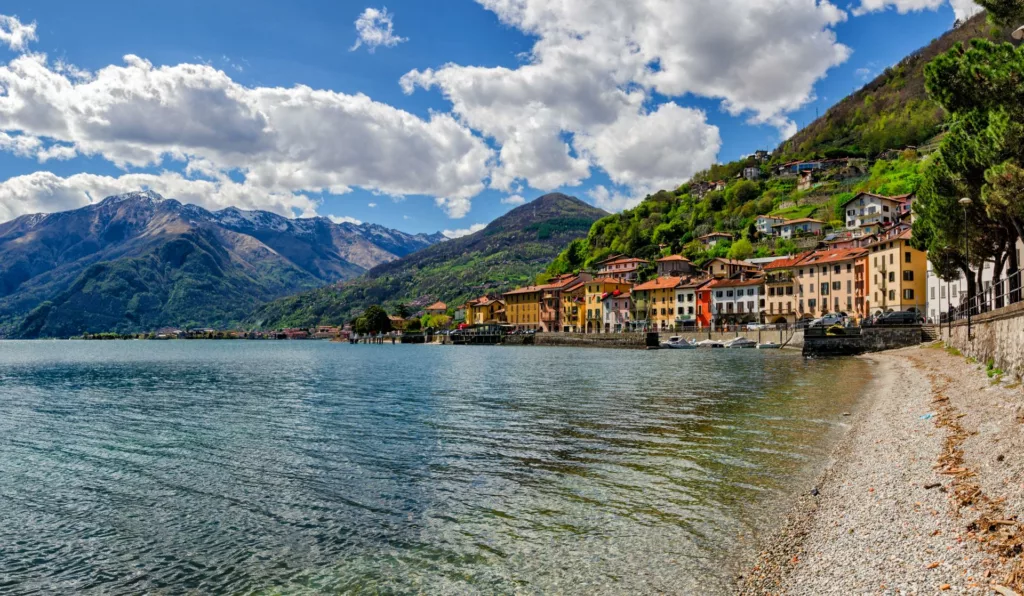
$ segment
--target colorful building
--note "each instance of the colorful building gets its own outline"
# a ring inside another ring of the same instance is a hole
[[[801,236],[822,235],[825,226],[825,222],[808,218],[789,220],[773,225],[773,235],[785,239],[790,239]]]
[[[603,333],[618,333],[630,330],[631,314],[632,307],[631,298],[631,294],[629,291],[621,292],[617,291],[610,294],[606,295],[602,302],[603,310]]]
[[[804,253],[796,256],[772,262],[765,266],[765,289],[766,299],[765,322],[772,324],[791,324],[797,322],[803,314],[800,309],[796,279],[797,267],[809,253]]]
[[[469,325],[502,324],[506,323],[506,315],[505,302],[492,296],[484,296],[469,302],[462,308],[466,311],[464,322]]]
[[[634,287],[632,293],[633,308],[634,312],[633,317],[634,324],[642,329],[656,330],[661,331],[675,328],[676,320],[676,289],[683,280],[679,277],[668,276],[658,278]]]
[[[430,315],[443,315],[447,314],[448,308],[446,303],[439,301],[429,306],[424,309],[425,314]]]
[[[632,284],[610,277],[600,277],[586,282],[585,283],[585,327],[586,333],[601,333],[604,329],[604,312],[603,301],[609,294],[629,292],[632,288]]]
[[[867,284],[866,275],[866,261],[869,251],[864,248],[820,250],[807,255],[798,265],[807,275],[799,277],[803,294],[807,299],[805,313],[815,317],[830,313],[843,313],[861,318],[865,317]]]
[[[540,331],[548,333],[562,332],[565,326],[563,322],[563,314],[562,291],[567,287],[574,286],[577,281],[589,281],[594,277],[586,272],[579,275],[568,274],[555,277],[548,284],[541,286],[542,292],[540,304]]]
[[[699,302],[698,297],[699,290],[713,281],[709,278],[692,278],[682,280],[676,289],[676,313],[675,322],[677,327],[708,327],[709,319],[702,323],[701,318],[705,313]]]
[[[528,286],[507,292],[503,295],[506,305],[506,315],[508,324],[518,330],[540,330],[540,306],[544,290],[543,286]]]
[[[697,240],[707,249],[713,248],[718,242],[727,240],[732,242],[733,238],[732,234],[718,232],[714,232],[700,237]]]
[[[563,287],[560,292],[562,331],[568,333],[583,333],[586,328],[586,280],[581,278]]]
[[[925,252],[917,250],[910,245],[911,230],[905,226],[900,226],[877,235],[866,244],[865,248],[869,250],[867,272],[867,281],[870,287],[867,297],[865,312],[873,314],[895,311],[913,311],[925,314],[927,301],[927,256]]]

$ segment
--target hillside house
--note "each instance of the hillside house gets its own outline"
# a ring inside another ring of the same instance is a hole
[[[718,242],[725,240],[731,241],[733,237],[731,234],[719,232],[715,232],[699,237],[698,241],[707,249],[713,248]]]
[[[635,281],[639,270],[642,266],[647,265],[648,261],[642,259],[619,256],[599,263],[598,277],[610,277],[629,282]]]
[[[705,269],[708,275],[714,278],[729,278],[744,274],[749,275],[758,271],[758,267],[748,262],[738,260],[723,258],[715,258],[708,262]]]
[[[860,193],[849,200],[841,206],[845,213],[845,227],[849,230],[853,230],[865,235],[876,233],[890,226],[899,219],[901,206],[904,201],[910,198],[909,196],[897,197],[891,197],[867,193]]]
[[[424,309],[425,314],[430,315],[445,315],[448,309],[447,305],[443,302],[439,301],[429,306]]]
[[[803,219],[789,220],[782,223],[773,225],[774,235],[786,239],[791,239],[797,237],[811,235],[821,235],[826,224],[822,221],[808,218],[801,218]]]
[[[755,226],[760,235],[766,237],[776,235],[773,229],[773,225],[785,223],[787,220],[781,217],[775,217],[767,215],[762,215],[757,218]]]
[[[688,259],[681,255],[673,255],[661,258],[656,261],[658,274],[660,276],[666,276],[687,277],[696,273],[698,268]]]
[[[743,171],[742,175],[744,179],[751,181],[755,181],[760,180],[762,176],[761,171],[759,167],[746,167]]]

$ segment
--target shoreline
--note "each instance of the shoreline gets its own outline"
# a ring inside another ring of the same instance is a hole
[[[983,367],[937,346],[897,350],[880,355],[860,356],[875,367],[873,377],[849,419],[849,427],[834,447],[811,492],[800,494],[771,534],[760,541],[757,556],[737,579],[737,593],[746,595],[893,594],[954,593],[1024,595],[1024,394],[1018,384],[993,383]]]

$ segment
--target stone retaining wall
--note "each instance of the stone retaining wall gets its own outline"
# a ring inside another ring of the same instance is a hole
[[[600,334],[540,333],[533,336],[527,336],[533,338],[533,345],[542,346],[577,347],[631,349],[647,349],[647,333]]]
[[[803,337],[803,353],[808,356],[829,355],[852,355],[897,349],[919,345],[922,341],[922,331],[920,326],[910,326],[906,327],[864,327],[860,336],[847,336]]]
[[[987,313],[973,318],[972,331],[973,340],[968,340],[968,330],[966,321],[953,322],[951,334],[948,325],[941,325],[941,336],[946,343],[958,349],[964,354],[984,363],[992,361],[996,367],[1018,378],[1024,377],[1024,301],[996,312]]]

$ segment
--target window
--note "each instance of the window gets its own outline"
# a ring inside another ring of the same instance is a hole
[[[889,300],[891,301],[895,301],[895,290],[890,290],[889,293]]]
[[[834,268],[834,273],[838,274],[841,273],[841,266],[839,265],[835,265]]]
[[[914,279],[914,272],[911,270],[905,270],[903,273],[903,280],[906,281],[913,281]]]
[[[895,278],[895,273],[894,271],[890,271],[888,280],[890,283],[894,283],[896,281]]]
[[[828,295],[829,293],[829,283],[825,282],[821,284],[821,295]]]
[[[946,287],[942,286],[941,288],[940,286],[940,299],[946,299]]]
[[[876,255],[874,258],[874,266],[877,267],[879,266],[878,258]]]
[[[903,299],[906,300],[914,300],[914,290],[912,289],[905,289],[903,292]]]
[[[847,280],[847,293],[851,293],[852,291],[852,280]]]
[[[798,273],[799,277],[803,277],[804,274],[804,270],[803,269],[799,269]]]
[[[755,289],[753,288],[749,288],[747,291],[747,295],[750,296],[754,296],[755,294]]]
[[[694,313],[694,309],[691,305],[691,307],[688,307],[688,314],[693,315]]]
[[[754,310],[754,301],[748,301],[747,304],[748,311],[753,312]]]
[[[726,294],[727,297],[734,297],[734,291],[732,290],[728,290]]]
[[[889,264],[894,264],[894,256],[895,255],[891,254],[889,256]]]
[[[846,267],[848,273],[851,272],[852,272],[852,264],[850,263],[848,263]]]
[[[791,286],[787,287],[786,288],[786,295],[791,296],[793,295],[793,287]]]
[[[832,290],[835,291],[840,291],[842,287],[841,282],[837,281],[832,283]]]
[[[715,296],[716,294],[716,298],[722,298],[723,296],[723,292],[721,291],[716,291]]]
[[[827,275],[828,273],[828,268],[825,266],[823,266],[821,272],[823,275]]]
[[[773,287],[768,289],[770,298],[775,296],[775,288]]]
[[[912,254],[910,251],[906,251],[908,252],[905,252],[905,263],[911,263],[912,261]]]

